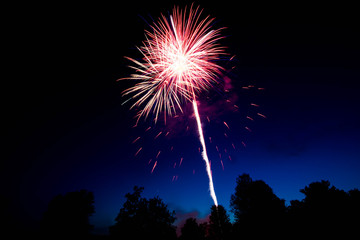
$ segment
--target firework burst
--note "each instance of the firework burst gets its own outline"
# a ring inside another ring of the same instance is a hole
[[[120,79],[121,80],[125,79],[138,81],[134,86],[122,92],[124,96],[131,96],[126,102],[132,99],[136,99],[131,108],[138,107],[141,109],[137,116],[137,123],[141,117],[147,118],[151,112],[157,121],[159,114],[164,111],[164,116],[176,114],[176,109],[182,110],[181,103],[187,100],[192,102],[198,128],[199,136],[202,147],[202,156],[206,164],[206,169],[209,179],[209,183],[210,193],[216,206],[218,205],[214,189],[210,164],[207,156],[205,143],[202,130],[201,123],[196,101],[196,95],[200,92],[213,87],[222,71],[224,69],[216,63],[224,52],[224,47],[219,45],[218,40],[223,38],[220,34],[221,29],[214,30],[210,28],[214,20],[208,16],[201,20],[202,9],[201,11],[198,6],[195,10],[192,6],[188,9],[181,10],[175,7],[172,14],[168,19],[163,15],[159,18],[158,22],[153,24],[150,31],[145,31],[145,35],[146,39],[138,49],[142,55],[142,60],[137,60],[133,58],[127,57],[134,65],[130,66],[136,72],[129,77]],[[152,171],[153,171],[157,163],[156,161]]]
[[[135,65],[131,66],[136,72],[129,77],[121,79],[127,79],[138,81],[134,86],[124,91],[122,95],[132,95],[128,100],[136,99],[135,103],[130,108],[141,107],[137,117],[147,117],[151,113],[155,115],[155,121],[157,120],[160,113],[165,112],[164,116],[176,114],[176,109],[182,110],[181,104],[184,100],[193,101],[198,92],[211,88],[217,80],[217,76],[221,73],[222,67],[215,63],[223,53],[225,49],[216,42],[223,37],[219,33],[221,29],[212,30],[211,25],[213,21],[209,16],[200,21],[201,11],[198,6],[195,10],[191,7],[187,13],[187,8],[183,11],[178,8],[174,8],[173,13],[168,20],[163,14],[157,22],[151,26],[152,31],[145,31],[145,35],[146,39],[138,49],[142,55],[142,60],[137,60],[126,56]]]

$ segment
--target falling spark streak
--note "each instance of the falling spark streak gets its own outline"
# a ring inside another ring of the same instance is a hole
[[[132,145],[133,144],[138,141],[141,137],[137,137],[134,141],[133,139]]]
[[[151,171],[151,175],[152,174],[154,170],[157,165],[157,161],[155,161],[154,165]]]
[[[155,136],[154,140],[158,138],[162,133],[162,131],[161,131]]]
[[[254,121],[254,119],[249,116],[246,117],[246,118],[252,121]]]
[[[142,149],[142,147],[140,147],[137,152],[136,152],[134,156],[137,156],[138,154]]]
[[[258,113],[256,114],[264,118],[268,118],[266,116],[260,113]]]
[[[225,121],[223,122],[225,126],[229,129],[230,129],[227,123]]]
[[[206,166],[206,170],[208,175],[209,181],[209,186],[210,194],[214,202],[215,206],[218,206],[217,198],[215,193],[212,176],[210,163],[207,154],[206,147],[202,129],[201,124],[200,118],[199,116],[197,104],[195,100],[193,100],[193,106],[196,118],[198,129],[199,136],[202,147],[202,156],[205,162]]]

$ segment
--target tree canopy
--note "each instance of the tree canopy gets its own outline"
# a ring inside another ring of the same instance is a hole
[[[360,210],[359,206],[360,202],[360,192],[356,189],[347,192],[340,190],[333,186],[330,186],[330,182],[322,180],[323,181],[311,183],[303,189],[299,191],[305,195],[302,201],[297,200],[291,201],[288,211],[289,223],[291,223],[289,230],[296,232],[304,236],[314,235],[332,237],[336,235],[344,237],[356,236],[356,230],[360,224],[359,218]]]
[[[83,237],[89,235],[93,227],[89,222],[89,217],[95,212],[94,205],[94,197],[93,193],[86,190],[79,190],[81,191],[70,192],[64,195],[59,195],[53,198],[50,202],[47,210],[44,214],[42,224],[43,232],[49,239],[57,237],[65,237],[74,236]]]
[[[221,205],[211,207],[207,222],[198,223],[197,218],[188,218],[180,230],[181,235],[176,237],[175,212],[170,210],[160,197],[146,198],[142,196],[144,188],[135,186],[132,193],[125,194],[126,199],[115,220],[115,224],[109,228],[111,239],[118,239],[173,239],[190,240],[194,239],[213,240],[224,240],[245,238],[256,239],[277,237],[277,239],[298,237],[307,238],[317,237],[321,238],[339,236],[343,239],[350,238],[357,235],[360,211],[360,191],[356,189],[346,192],[331,185],[329,181],[320,181],[311,183],[299,191],[305,196],[302,200],[292,200],[289,206],[285,206],[284,200],[276,196],[271,187],[261,180],[254,180],[247,174],[243,174],[237,177],[235,190],[231,197],[230,204],[231,210],[234,215],[234,222],[232,223],[226,209]],[[68,238],[72,236],[81,239],[88,239],[92,227],[88,219],[94,212],[94,197],[92,192],[82,190],[57,196],[49,203],[48,208],[43,217],[42,225],[43,235],[48,239]]]
[[[235,230],[243,235],[249,236],[260,235],[269,236],[272,232],[277,232],[280,227],[282,227],[286,210],[285,201],[279,198],[274,194],[272,189],[264,181],[260,180],[253,181],[248,174],[243,174],[237,178],[236,182],[235,193],[231,196],[230,207],[231,205],[231,210],[234,214],[235,222]]]
[[[211,208],[211,212],[209,218],[209,229],[208,233],[209,237],[210,240],[224,240],[229,239],[232,233],[232,225],[230,221],[229,215],[227,213],[225,209],[222,205],[218,205],[218,206],[213,205]]]
[[[204,240],[206,235],[206,224],[198,224],[196,218],[188,218],[185,223],[183,227],[181,229],[181,235],[180,240]]]
[[[116,224],[110,227],[110,234],[114,237],[128,236],[132,239],[143,239],[147,238],[154,239],[176,239],[176,233],[173,224],[175,220],[175,212],[170,212],[168,209],[166,204],[158,197],[147,199],[140,196],[144,188],[135,186],[133,193],[129,193],[125,196],[127,200],[124,204],[115,220]]]

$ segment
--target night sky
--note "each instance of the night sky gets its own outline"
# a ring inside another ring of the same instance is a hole
[[[160,196],[169,208],[176,211],[180,220],[186,216],[206,217],[213,202],[209,195],[205,165],[199,152],[200,143],[197,136],[196,124],[191,105],[184,103],[184,113],[175,118],[168,118],[166,126],[162,120],[155,124],[152,117],[134,127],[136,110],[129,110],[130,104],[121,104],[126,100],[120,93],[134,83],[115,80],[130,75],[129,62],[124,56],[141,58],[136,48],[144,39],[144,29],[162,13],[168,14],[175,4],[185,5],[184,1],[172,1],[144,3],[134,1],[122,6],[102,4],[68,5],[9,6],[7,10],[10,14],[6,21],[5,68],[3,75],[2,113],[3,125],[3,154],[1,162],[1,197],[8,202],[8,210],[19,223],[35,230],[50,200],[56,195],[83,189],[95,192],[95,213],[91,218],[97,232],[106,232],[108,226],[112,225],[125,199],[124,195],[136,185],[145,187],[144,197]],[[265,6],[241,4],[230,1],[194,1],[204,9],[204,15],[215,17],[214,28],[226,27],[222,34],[226,37],[221,43],[227,46],[229,57],[218,62],[227,70],[222,79],[223,85],[199,96],[199,108],[213,173],[215,189],[219,202],[229,211],[230,196],[234,192],[236,176],[247,172],[254,180],[264,180],[277,196],[289,202],[304,196],[298,191],[313,181],[328,180],[336,187],[347,191],[354,188],[360,188],[360,115],[359,110],[360,96],[358,87],[360,78],[359,59],[360,54],[358,18],[354,6],[272,5]],[[158,164],[151,174],[155,160]],[[224,165],[222,170],[219,153]]]

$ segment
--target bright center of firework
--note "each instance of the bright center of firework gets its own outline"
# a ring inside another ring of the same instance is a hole
[[[184,73],[188,71],[189,67],[189,62],[186,56],[181,54],[177,54],[179,55],[176,55],[173,63],[172,66],[171,66],[175,74],[179,77],[181,77],[183,74]]]

